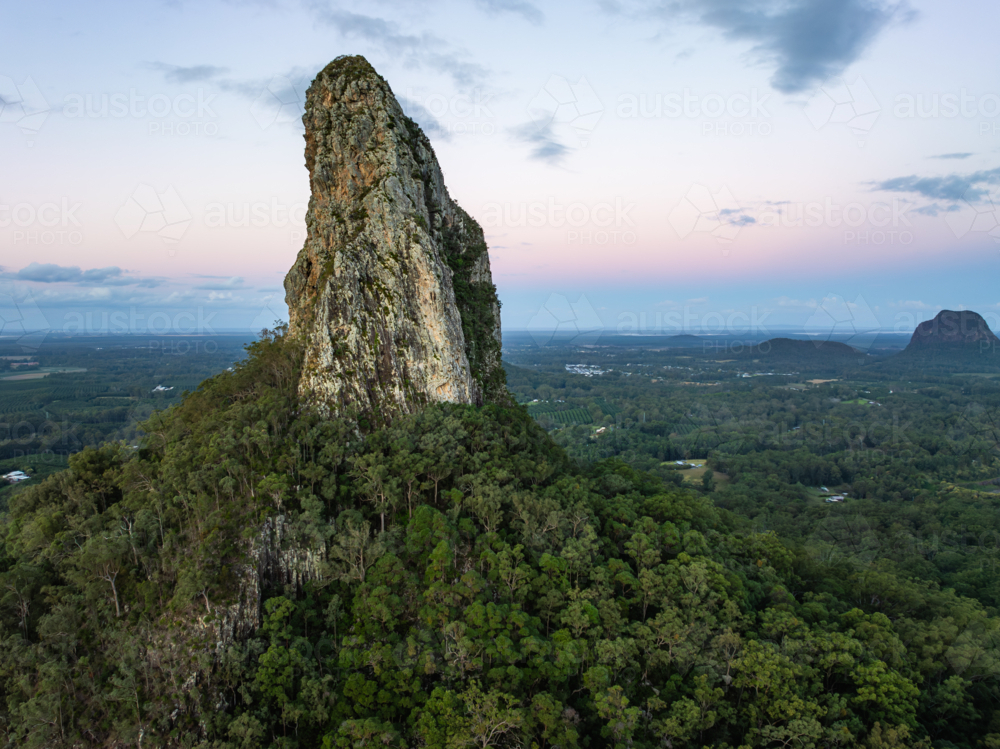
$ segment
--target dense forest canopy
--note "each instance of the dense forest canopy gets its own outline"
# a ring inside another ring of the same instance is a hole
[[[67,470],[12,495],[0,552],[0,675],[4,699],[0,725],[10,745],[34,747],[114,746],[283,747],[427,746],[648,747],[991,746],[1000,744],[998,618],[978,600],[975,580],[965,596],[873,549],[878,533],[850,515],[836,516],[824,553],[763,528],[754,518],[802,481],[860,481],[836,450],[820,457],[803,448],[709,454],[728,482],[722,487],[686,481],[657,463],[651,472],[619,457],[577,462],[571,426],[554,430],[571,454],[555,444],[523,407],[437,405],[364,436],[347,421],[318,418],[297,402],[301,348],[278,330],[248,347],[247,359],[149,420],[139,448],[116,442],[74,454]],[[618,434],[642,454],[646,431],[621,428]],[[847,555],[837,536],[853,540]],[[971,457],[953,470],[973,470]]]
[[[675,461],[707,460],[714,478],[710,495],[717,506],[751,519],[755,528],[776,530],[784,541],[814,556],[873,556],[896,564],[907,573],[978,599],[994,611],[1000,602],[995,572],[1000,547],[1000,524],[997,519],[997,478],[1000,473],[1000,391],[990,356],[952,364],[949,371],[923,361],[917,367],[884,355],[850,367],[835,358],[816,368],[814,356],[803,357],[788,373],[772,374],[763,360],[748,363],[709,349],[661,350],[615,345],[586,348],[567,346],[509,351],[509,386],[570,456],[583,464],[613,457],[672,481],[698,486]],[[574,374],[581,366],[604,374],[587,377]],[[826,501],[842,492],[844,502]]]

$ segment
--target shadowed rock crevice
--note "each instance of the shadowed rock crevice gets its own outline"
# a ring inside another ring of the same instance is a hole
[[[491,274],[487,247],[481,227],[450,198],[431,144],[417,125],[404,114],[386,81],[361,57],[338,57],[315,78],[307,93],[305,113],[306,165],[310,173],[311,197],[307,220],[307,239],[285,281],[291,333],[304,341],[306,354],[300,391],[311,404],[333,414],[355,414],[364,428],[388,423],[395,415],[414,412],[429,402],[444,401],[469,404],[506,403],[508,398],[500,357],[501,339],[499,305]]]

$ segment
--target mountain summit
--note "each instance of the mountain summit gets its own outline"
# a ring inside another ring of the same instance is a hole
[[[942,310],[931,320],[925,321],[918,325],[907,347],[907,351],[927,350],[943,347],[951,348],[975,345],[979,349],[990,348],[1000,343],[1000,339],[991,331],[984,318],[976,312],[965,310],[960,311]]]
[[[486,243],[481,227],[449,197],[432,145],[416,123],[406,116],[387,83],[360,55],[334,59],[314,80],[307,93],[305,111],[305,156],[311,184],[306,241],[285,281],[291,333],[305,342],[305,362],[299,389],[308,401],[331,413],[352,414],[371,427],[386,423],[398,414],[415,412],[431,401],[477,404],[506,401],[505,377],[500,361],[501,335],[498,298],[492,280]]]

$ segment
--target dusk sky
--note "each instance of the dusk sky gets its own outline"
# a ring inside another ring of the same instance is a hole
[[[946,307],[975,309],[1000,328],[1000,300],[995,289],[1000,260],[1000,5],[982,0],[894,3],[869,0],[612,0],[572,2],[484,0],[345,3],[343,2],[8,3],[0,65],[0,336],[26,329],[208,332],[257,329],[287,315],[281,283],[304,239],[308,184],[300,119],[305,91],[315,73],[340,54],[363,54],[390,84],[406,111],[422,125],[434,145],[452,196],[485,227],[506,330],[572,325],[610,330],[823,329],[825,325],[904,331]]]

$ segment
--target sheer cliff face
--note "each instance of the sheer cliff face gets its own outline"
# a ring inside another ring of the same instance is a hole
[[[306,241],[285,281],[291,333],[306,341],[306,360],[300,390],[309,402],[332,413],[353,415],[373,426],[386,423],[396,414],[413,412],[432,400],[476,404],[506,401],[505,378],[501,367],[499,309],[482,228],[449,197],[432,146],[416,124],[404,114],[388,85],[362,57],[340,57],[316,77],[308,91],[305,112],[306,164],[312,181]]]

